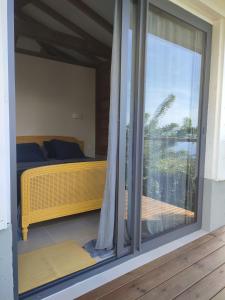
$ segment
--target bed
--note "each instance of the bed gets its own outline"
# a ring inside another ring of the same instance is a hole
[[[18,167],[20,195],[21,211],[21,216],[22,236],[23,240],[27,240],[28,232],[28,228],[30,224],[67,216],[94,210],[101,208],[104,190],[106,170],[106,161],[100,161],[89,158],[75,161],[70,160],[62,161],[56,161],[52,160],[44,163],[26,164],[22,167]],[[17,138],[17,144],[28,143],[36,143],[43,147],[43,141],[49,141],[53,139],[57,139],[70,142],[76,142],[83,151],[84,143],[72,137],[52,136],[21,136]]]

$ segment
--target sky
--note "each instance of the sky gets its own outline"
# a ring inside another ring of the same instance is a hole
[[[191,117],[194,126],[197,126],[199,99],[201,67],[201,54],[193,51],[149,33],[148,32],[147,41],[146,84],[145,97],[145,112],[153,114],[158,106],[168,95],[172,94],[176,97],[175,101],[167,113],[161,120],[161,125],[165,125],[173,122],[181,124],[185,117]]]

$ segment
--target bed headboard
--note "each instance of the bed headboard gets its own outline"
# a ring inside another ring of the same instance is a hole
[[[44,141],[49,141],[53,139],[56,139],[69,142],[74,142],[80,145],[81,150],[84,151],[84,142],[75,138],[76,137],[60,136],[17,136],[16,139],[17,144],[26,143],[36,143],[42,146]]]

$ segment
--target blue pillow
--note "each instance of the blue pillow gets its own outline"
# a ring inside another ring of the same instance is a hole
[[[56,159],[60,160],[67,159],[76,159],[85,158],[84,154],[83,153],[80,148],[80,146],[76,143],[69,142],[58,140],[52,140],[51,143],[51,149],[53,149],[53,152],[50,154],[54,154]]]
[[[17,162],[32,162],[45,161],[44,153],[42,152],[41,148],[38,144],[34,143],[25,143],[21,144],[17,144]]]
[[[55,154],[54,148],[52,144],[52,141],[44,141],[43,143],[44,149],[45,149],[47,154],[47,158],[52,159],[50,158],[55,158],[56,156],[56,152]]]

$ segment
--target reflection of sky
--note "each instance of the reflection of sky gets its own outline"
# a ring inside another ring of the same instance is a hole
[[[158,107],[168,95],[172,94],[176,97],[175,101],[167,113],[161,120],[161,125],[169,124],[169,123],[174,122],[181,124],[185,117],[191,117],[194,126],[197,125],[200,84],[201,62],[201,55],[198,53],[166,40],[162,39],[157,36],[148,33],[147,44],[147,57],[146,80],[145,112],[150,113],[152,116]]]
[[[130,121],[130,109],[132,89],[131,82],[132,82],[132,78],[133,72],[132,74],[133,62],[132,55],[134,54],[133,51],[134,50],[132,46],[133,40],[133,30],[130,29],[128,33],[128,51],[127,55],[128,63],[128,77],[129,75],[128,82],[128,86],[127,103],[126,121],[126,125],[128,125]]]

